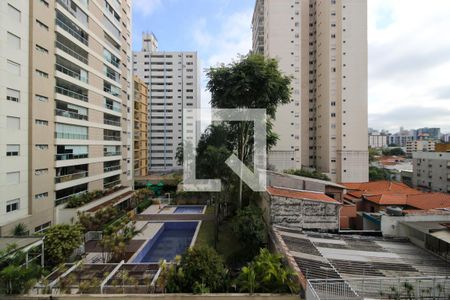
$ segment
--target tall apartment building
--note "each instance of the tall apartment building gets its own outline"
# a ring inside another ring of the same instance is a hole
[[[388,145],[388,137],[386,134],[377,132],[373,132],[368,134],[369,142],[369,147],[374,148],[386,148]]]
[[[141,78],[149,87],[148,106],[148,122],[149,126],[148,143],[148,167],[151,172],[169,171],[181,168],[176,159],[177,148],[182,142],[183,108],[200,108],[199,72],[197,52],[168,52],[158,50],[158,43],[156,37],[151,33],[144,33],[142,51],[133,53],[133,67],[134,74]]]
[[[416,140],[412,141],[408,141],[406,144],[406,154],[408,157],[412,157],[413,153],[416,152],[434,152],[435,150],[435,142],[430,140]]]
[[[278,108],[274,129],[281,137],[277,145],[269,155],[269,163],[279,170],[295,167],[313,168],[330,176],[336,182],[363,182],[368,180],[367,91],[367,1],[335,0],[324,1],[314,0],[257,0],[253,20],[253,51],[279,60],[280,69],[287,75],[292,76],[292,103]]]
[[[133,79],[134,83],[134,155],[134,176],[146,176],[148,173],[148,87],[146,83],[138,77],[134,75]]]
[[[413,152],[413,177],[412,182],[415,187],[428,191],[439,192],[446,192],[450,193],[450,152]]]
[[[6,0],[0,2],[1,23],[0,64],[2,75],[0,79],[0,160],[0,192],[4,195],[0,200],[0,235],[8,235],[18,223],[25,224],[30,233],[37,232],[59,221],[58,211],[71,196],[86,192],[125,186],[113,195],[118,197],[131,190],[132,170],[132,130],[131,41],[131,0],[88,1],[84,0],[44,0],[34,1]]]

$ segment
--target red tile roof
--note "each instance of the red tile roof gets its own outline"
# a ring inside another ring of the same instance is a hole
[[[440,193],[425,193],[409,187],[403,183],[388,181],[374,181],[376,182],[356,183],[342,183],[347,189],[346,199],[357,198],[364,198],[369,201],[381,205],[395,205],[410,206],[418,209],[427,210],[439,208],[450,208],[450,194]]]
[[[320,201],[338,204],[340,204],[338,201],[328,196],[323,193],[307,191],[291,189],[268,186],[266,189],[269,194],[275,196],[290,198],[307,200]]]

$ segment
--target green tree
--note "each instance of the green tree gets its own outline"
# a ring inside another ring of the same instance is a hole
[[[368,148],[369,154],[369,162],[373,162],[375,161],[377,156],[379,156],[381,154],[379,149],[375,148],[370,148],[370,147]]]
[[[379,168],[374,166],[370,166],[369,169],[369,181],[386,180],[390,180],[392,175],[391,171],[388,170],[383,168]]]
[[[233,218],[232,223],[232,229],[234,234],[243,246],[249,256],[254,256],[263,245],[267,242],[267,238],[268,234],[266,225],[264,221],[262,212],[260,208],[254,205],[250,205],[237,212],[237,215]]]
[[[170,293],[184,292],[189,293],[196,292],[198,293],[207,291],[214,292],[222,292],[226,291],[227,285],[228,272],[224,264],[222,257],[218,255],[216,251],[209,247],[199,247],[195,248],[189,249],[181,256],[181,260],[177,266],[174,265],[169,272],[166,284],[166,290]]]
[[[243,267],[237,279],[237,286],[241,292],[247,292],[251,293],[256,292],[269,293],[297,293],[299,289],[297,282],[295,280],[296,274],[283,264],[281,255],[271,253],[266,249],[260,249],[259,255],[256,256],[247,266]]]
[[[211,105],[215,108],[250,108],[265,109],[269,119],[267,128],[268,132],[268,147],[272,146],[276,143],[277,137],[275,133],[271,132],[271,120],[275,119],[275,114],[278,106],[290,102],[290,83],[291,79],[280,72],[276,59],[266,59],[261,55],[249,54],[230,64],[208,69],[207,75],[209,79],[207,87],[211,94]],[[230,141],[233,146],[233,151],[242,162],[247,163],[252,160],[253,150],[253,128],[251,122],[229,122]],[[239,184],[238,207],[241,207],[243,187],[241,178]]]
[[[332,180],[328,177],[328,176],[315,170],[314,171],[310,171],[305,169],[288,169],[290,170],[285,170],[284,173],[293,175],[305,177],[318,179],[328,181]]]
[[[387,149],[383,149],[382,154],[386,156],[404,156],[406,154],[403,150],[402,148],[398,147],[397,148]]]
[[[9,245],[4,251],[0,251],[0,294],[4,294],[8,295],[15,294],[25,294],[33,286],[42,275],[43,269],[34,262],[29,263],[27,268],[25,265],[25,253],[16,249],[16,245]]]
[[[45,238],[45,257],[49,265],[55,266],[56,265],[65,262],[72,253],[76,249],[82,244],[83,238],[83,230],[82,226],[78,224],[72,225],[61,224],[52,226],[46,230],[44,234]]]

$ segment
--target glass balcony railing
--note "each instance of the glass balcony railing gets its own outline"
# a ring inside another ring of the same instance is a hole
[[[58,176],[55,177],[55,183],[61,183],[70,181],[78,179],[87,177],[88,176],[88,172],[86,171],[82,171],[84,172],[81,172],[70,174]]]
[[[88,120],[88,116],[80,114],[73,112],[68,111],[60,109],[55,109],[55,114],[58,116],[60,116],[74,119],[83,120]]]
[[[120,91],[117,89],[113,89],[109,87],[105,86],[104,87],[104,91],[114,96],[119,97],[120,97]]]
[[[113,156],[121,156],[121,152],[119,151],[115,152],[104,152],[104,156],[106,157]]]
[[[119,141],[121,140],[120,136],[110,135],[104,135],[104,140],[109,141]]]
[[[105,103],[105,108],[118,112],[121,112],[121,108],[113,105],[114,104],[111,104]]]
[[[55,158],[57,161],[64,160],[68,160],[81,159],[88,158],[88,154],[87,153],[83,154],[75,154],[67,153],[65,154],[57,154],[56,153]]]
[[[61,42],[60,41],[56,41],[55,43],[57,48],[58,48],[75,58],[87,65],[88,63],[88,58],[79,54],[79,53],[73,50],[72,49]]]
[[[112,166],[104,167],[104,172],[110,172],[118,170],[122,169],[121,168],[121,166],[119,165],[114,165],[116,166]]]
[[[87,46],[88,46],[88,39],[81,34],[80,31],[78,31],[74,29],[63,21],[57,17],[56,20],[56,24],[66,31],[78,40]]]
[[[74,71],[60,64],[56,64],[56,70],[65,74],[71,77],[79,80],[85,83],[88,83],[88,79],[87,76],[85,76],[81,75],[81,73]]]
[[[117,181],[114,181],[107,183],[104,184],[104,189],[108,189],[118,185],[120,185],[121,181],[119,180],[115,180]]]
[[[104,124],[115,126],[116,126],[120,127],[121,125],[120,121],[117,121],[109,119],[104,119]]]
[[[59,198],[58,197],[55,201],[55,205],[59,205],[64,203],[70,199],[70,198],[75,196],[79,196],[88,192],[89,191],[82,191],[77,193],[76,193],[66,196]]]
[[[55,132],[55,138],[66,139],[73,139],[82,140],[86,140],[88,139],[88,135],[86,134],[68,133]]]
[[[56,86],[55,89],[57,93],[73,98],[87,102],[88,100],[88,96],[86,95],[81,94],[68,89],[60,86]]]

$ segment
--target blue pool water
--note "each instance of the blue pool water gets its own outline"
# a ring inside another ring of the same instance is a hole
[[[142,250],[133,261],[134,263],[145,262],[158,262],[163,259],[167,261],[172,261],[176,255],[179,255],[185,252],[190,245],[196,229],[198,222],[165,222],[162,227],[155,236],[155,237],[148,241]]]
[[[199,214],[203,213],[204,206],[196,206],[192,205],[190,206],[177,206],[177,207],[174,212],[174,214]]]

